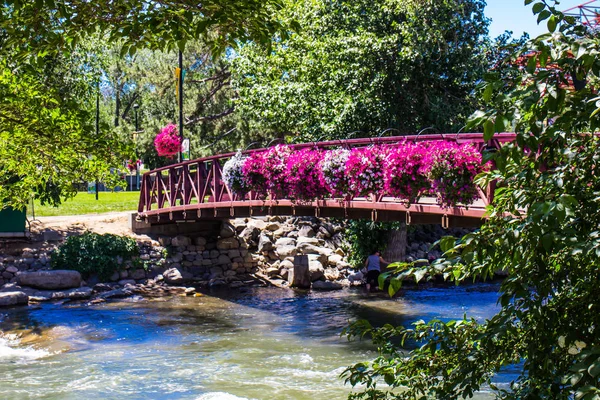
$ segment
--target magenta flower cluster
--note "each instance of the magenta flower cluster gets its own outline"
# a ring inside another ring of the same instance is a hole
[[[428,165],[427,175],[431,184],[431,192],[437,196],[438,204],[445,208],[453,206],[457,204],[471,204],[480,197],[473,179],[486,168],[482,164],[481,154],[471,145],[467,144],[461,145],[451,142],[439,142],[434,146],[430,146],[425,163]]]
[[[430,185],[428,176],[430,167],[428,157],[430,146],[425,143],[418,143],[406,142],[401,145],[392,147],[387,155],[384,176],[384,188],[386,193],[392,196],[405,200],[409,203],[414,203],[423,195],[429,194],[431,185]]]
[[[159,156],[166,156],[171,157],[175,155],[181,151],[181,139],[178,133],[177,127],[173,124],[169,124],[162,129],[155,138],[154,145],[156,149]]]
[[[254,153],[247,158],[242,167],[242,173],[246,178],[247,186],[261,195],[265,197],[269,194],[276,198],[284,198],[288,197],[287,188],[288,175],[287,174],[287,162],[289,157],[292,153],[291,147],[284,145],[278,145],[263,152]]]
[[[298,201],[310,201],[327,197],[346,199],[373,195],[392,196],[410,203],[416,202],[421,196],[435,196],[439,204],[445,208],[459,204],[470,205],[479,197],[474,178],[485,169],[479,151],[470,144],[459,145],[453,142],[436,141],[424,143],[405,142],[392,145],[370,146],[361,148],[324,150],[307,148],[295,151],[289,146],[279,145],[262,152],[257,152],[228,164],[227,176],[237,176],[235,192],[251,190],[263,198],[287,198]],[[231,179],[224,179],[229,186]],[[243,184],[238,184],[241,179]]]

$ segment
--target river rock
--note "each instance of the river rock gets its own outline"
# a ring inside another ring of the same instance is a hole
[[[348,278],[349,281],[352,282],[362,281],[364,277],[364,274],[361,272],[359,271],[349,275]]]
[[[327,281],[316,281],[312,283],[312,289],[319,290],[339,290],[343,288],[343,285],[337,282]]]
[[[297,250],[295,246],[289,245],[285,245],[287,246],[280,246],[276,248],[276,252],[278,255],[280,260],[283,260],[287,258],[295,256],[297,254]]]
[[[326,280],[330,281],[334,281],[339,279],[340,277],[340,272],[338,269],[334,268],[326,268],[324,272],[324,276]]]
[[[191,240],[190,238],[185,236],[180,235],[175,237],[171,239],[171,245],[174,247],[181,247],[191,245]]]
[[[222,238],[228,238],[232,237],[236,234],[236,230],[234,226],[227,222],[223,222],[221,226],[221,228],[219,232],[219,236]]]
[[[276,248],[284,246],[296,246],[296,240],[292,238],[283,237],[276,240],[275,245]]]
[[[81,284],[81,275],[78,271],[64,270],[54,270],[50,271],[19,272],[17,275],[17,282],[22,286],[28,286],[40,289],[48,289],[52,290],[59,289],[67,289],[79,287]]]
[[[259,240],[258,246],[258,250],[261,254],[263,252],[267,252],[273,250],[273,244],[271,240],[267,235],[263,234],[261,234]]]
[[[315,236],[315,233],[311,226],[307,225],[303,225],[298,232],[298,237],[306,237],[311,238]]]
[[[130,289],[126,289],[122,288],[123,289],[116,289],[106,292],[101,293],[99,297],[103,299],[116,298],[123,298],[131,296],[133,293]]]
[[[0,307],[6,307],[24,304],[28,304],[29,297],[25,293],[17,291],[18,292],[0,292]]]
[[[217,243],[217,249],[222,250],[238,249],[240,245],[238,240],[234,237],[227,237],[229,238],[220,239]]]
[[[136,269],[132,271],[130,271],[130,275],[131,279],[136,280],[140,280],[146,278],[146,273],[144,269]]]
[[[337,254],[333,254],[329,256],[328,257],[328,262],[327,260],[328,265],[335,266],[337,266],[338,263],[343,261],[343,257],[341,255]]]
[[[320,261],[314,260],[309,260],[309,268],[310,278],[311,282],[312,282],[323,279],[324,277],[324,268]]]
[[[163,273],[163,277],[165,281],[169,284],[180,284],[184,282],[184,280],[183,276],[179,270],[175,268],[171,268],[167,270]]]
[[[319,247],[309,243],[302,243],[297,246],[297,249],[298,253],[303,254],[317,254],[327,256],[331,255],[334,252],[330,249]]]
[[[311,244],[317,246],[320,244],[320,240],[314,237],[304,237],[300,236],[299,238],[298,236],[297,243],[299,245],[305,243]]]
[[[93,291],[96,292],[104,292],[112,290],[114,288],[110,285],[105,283],[99,283],[93,286]]]

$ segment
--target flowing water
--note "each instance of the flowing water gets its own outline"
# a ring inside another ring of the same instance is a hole
[[[0,327],[4,333],[0,335],[0,399],[311,399],[344,399],[351,390],[339,377],[346,366],[376,357],[375,349],[366,341],[349,341],[339,334],[349,321],[366,319],[377,325],[388,323],[406,325],[417,320],[462,318],[464,313],[481,320],[497,312],[497,285],[479,284],[475,286],[406,290],[400,298],[392,300],[377,296],[366,298],[360,289],[331,292],[306,292],[274,288],[251,288],[240,291],[212,291],[201,297],[177,297],[147,300],[138,298],[95,305],[64,303],[0,311]],[[499,382],[511,380],[508,372],[498,377]]]

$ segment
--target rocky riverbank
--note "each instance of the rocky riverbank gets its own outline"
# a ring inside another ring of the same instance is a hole
[[[332,290],[362,284],[363,274],[348,263],[343,223],[312,217],[272,217],[234,219],[223,221],[218,232],[210,235],[149,236],[134,235],[140,251],[139,260],[119,260],[122,268],[114,273],[107,282],[100,282],[94,275],[85,280],[73,278],[70,283],[57,286],[52,283],[56,280],[64,280],[65,272],[50,272],[52,252],[69,234],[80,234],[82,230],[65,228],[62,235],[39,234],[35,240],[22,246],[3,246],[0,258],[0,296],[0,306],[54,300],[79,300],[102,301],[114,297],[126,297],[132,295],[154,296],[172,294],[194,294],[197,288],[219,286],[227,286],[233,289],[248,285],[272,285],[284,287],[294,283],[294,268],[299,256],[306,256],[308,286],[317,290]],[[433,260],[441,255],[438,249],[432,249],[432,243],[449,232],[435,226],[412,226],[407,228],[405,249],[402,258],[411,261],[418,259]],[[462,230],[456,230],[449,233],[459,235],[467,232]]]

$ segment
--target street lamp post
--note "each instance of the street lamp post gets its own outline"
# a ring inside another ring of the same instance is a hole
[[[133,136],[134,142],[136,141],[136,138],[139,131],[138,114],[139,104],[136,103],[133,105],[135,117],[135,132]],[[137,163],[137,150],[135,154],[136,160],[134,161],[136,164],[136,189],[140,191],[140,178],[139,167],[140,167]],[[134,146],[136,146],[136,143],[134,143]]]

